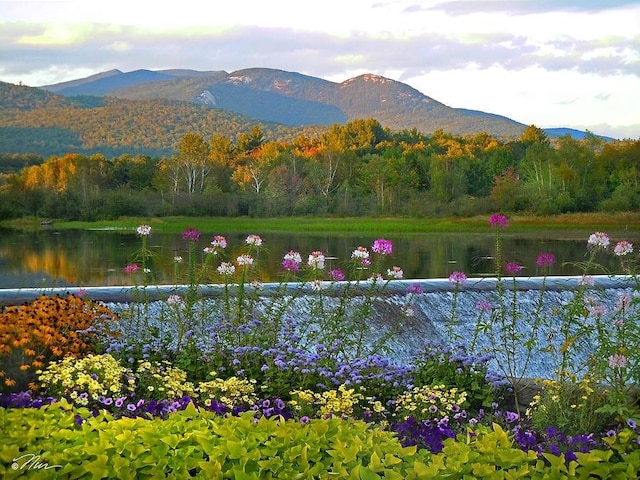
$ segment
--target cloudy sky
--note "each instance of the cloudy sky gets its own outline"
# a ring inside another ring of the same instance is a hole
[[[252,67],[267,67],[297,72],[338,82],[363,73],[374,73],[398,80],[449,106],[473,109],[504,115],[522,123],[545,127],[569,126],[619,138],[640,138],[640,0],[287,0],[178,0],[167,2],[139,0],[118,0],[40,1],[0,1],[0,81],[38,86],[80,78],[111,69],[130,71],[143,68],[154,70],[179,68],[232,71]]]

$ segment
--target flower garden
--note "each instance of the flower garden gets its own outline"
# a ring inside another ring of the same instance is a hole
[[[391,264],[393,243],[385,238],[355,249],[343,268],[328,269],[324,252],[287,252],[282,259],[282,284],[268,297],[254,275],[267,247],[258,235],[251,235],[231,254],[225,238],[217,234],[201,246],[201,234],[195,227],[184,231],[185,253],[174,256],[175,283],[189,286],[186,291],[155,302],[146,297],[146,289],[153,284],[154,255],[147,245],[152,228],[143,224],[136,230],[142,244],[125,268],[136,286],[134,299],[128,304],[105,304],[80,295],[42,296],[30,303],[6,307],[0,314],[0,428],[4,441],[0,451],[0,477],[9,479],[32,475],[41,478],[400,478],[638,478],[640,469],[640,434],[637,383],[640,372],[640,332],[637,290],[621,293],[614,311],[606,312],[590,279],[599,255],[616,255],[630,278],[635,279],[634,246],[624,239],[612,246],[608,235],[599,231],[587,238],[583,278],[570,301],[553,311],[561,326],[553,331],[554,341],[540,342],[538,332],[550,330],[550,313],[539,304],[526,319],[518,309],[517,277],[522,267],[501,252],[501,234],[509,227],[506,216],[494,213],[489,220],[495,234],[495,272],[498,288],[478,304],[474,331],[460,335],[457,297],[468,280],[464,272],[453,272],[448,280],[454,288],[444,343],[428,339],[410,362],[395,361],[390,341],[413,313],[413,302],[423,293],[419,285],[408,284],[397,318],[390,318],[383,331],[370,331],[371,308],[391,283],[403,279],[403,268]],[[544,352],[556,360],[553,378],[539,379],[537,395],[524,408],[519,397],[526,363]],[[543,277],[555,260],[551,252],[540,252],[536,267]],[[202,298],[200,286],[220,283],[223,294],[218,298]],[[293,305],[302,315],[290,315]],[[586,360],[577,354],[588,350]]]

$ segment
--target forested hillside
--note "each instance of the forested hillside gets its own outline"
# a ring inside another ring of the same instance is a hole
[[[63,97],[34,88],[14,85],[0,82],[0,154],[38,154],[43,156],[60,155],[70,152],[87,154],[98,153],[111,157],[125,154],[161,156],[171,155],[182,137],[189,132],[197,132],[208,136],[212,131],[234,139],[238,133],[258,125],[268,139],[288,141],[303,133],[314,134],[323,131],[327,127],[316,127],[292,128],[270,122],[260,122],[248,117],[202,105],[165,99],[129,100],[106,97]]]
[[[69,152],[40,159],[37,155],[4,155],[0,160],[6,171],[0,178],[0,219],[28,216],[52,218],[92,220],[134,216],[199,215],[219,216],[382,215],[424,216],[484,214],[495,211],[546,214],[594,211],[631,211],[640,209],[640,140],[608,142],[588,133],[582,141],[566,136],[552,142],[541,129],[530,125],[517,140],[501,140],[485,133],[462,137],[439,130],[427,136],[414,129],[392,132],[373,119],[336,124],[315,135],[299,135],[291,140],[271,140],[260,125],[233,124],[233,134],[223,134],[215,122],[189,131],[175,131],[162,114],[163,103],[148,101],[144,119],[131,113],[118,100],[106,99],[100,121],[84,116],[104,138],[130,134],[125,128],[118,129],[108,120],[115,111],[132,122],[148,124],[148,135],[140,147],[154,149],[153,136],[171,133],[176,146],[168,155],[142,155],[133,151],[115,157],[102,152],[87,154]],[[60,107],[60,115],[82,115],[82,107]],[[192,108],[184,106],[184,114],[187,119]]]

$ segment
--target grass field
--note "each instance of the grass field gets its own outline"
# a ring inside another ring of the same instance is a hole
[[[97,229],[114,230],[133,229],[142,224],[150,224],[155,231],[163,233],[179,233],[189,226],[193,226],[203,231],[250,232],[266,233],[271,232],[329,232],[334,234],[369,233],[383,234],[387,233],[404,234],[450,232],[478,232],[489,231],[488,216],[478,216],[466,218],[386,218],[300,217],[262,218],[238,217],[173,217],[151,218],[124,218],[116,220],[91,222],[79,222],[53,221],[56,229]],[[509,217],[510,232],[534,232],[540,230],[626,230],[637,234],[640,230],[640,213],[631,212],[618,214],[598,213],[586,213],[539,217],[518,215]],[[1,222],[0,226],[29,230],[40,227],[40,219],[30,218]]]

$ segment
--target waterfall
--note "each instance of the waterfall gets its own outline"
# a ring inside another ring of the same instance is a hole
[[[544,328],[539,328],[534,337],[535,345],[531,361],[519,374],[528,377],[550,378],[558,366],[557,357],[552,354],[553,349],[559,351],[561,339],[559,334],[564,318],[562,313],[574,296],[583,277],[517,277],[515,284],[512,278],[470,278],[458,288],[446,279],[391,281],[385,285],[383,294],[373,299],[369,316],[366,320],[366,330],[371,342],[393,329],[393,334],[388,343],[392,351],[392,359],[403,363],[411,360],[423,347],[425,341],[471,344],[481,312],[478,308],[479,302],[489,302],[494,308],[502,302],[508,318],[515,306],[517,317],[514,327],[516,334],[529,336],[536,318],[544,318]],[[142,294],[148,302],[163,302],[169,295],[186,293],[188,285],[158,285],[147,287],[72,287],[61,289],[22,289],[0,290],[0,304],[17,304],[32,300],[42,294],[53,295],[82,294],[93,300],[100,301],[115,309],[123,309],[123,303],[132,302]],[[596,315],[604,323],[612,321],[621,298],[630,298],[635,294],[636,278],[628,276],[593,276],[589,293],[595,308],[585,321],[593,321]],[[310,310],[318,285],[292,284],[265,284],[260,287],[261,309],[265,312],[275,297],[287,304],[286,316],[302,321],[311,316]],[[345,282],[322,283],[325,305],[328,310],[338,304]],[[492,347],[487,335],[478,335],[475,352],[497,351],[492,366],[497,372],[503,359],[498,348]],[[197,293],[204,299],[214,300],[223,294],[223,285],[201,285]],[[364,301],[367,283],[363,282],[352,298],[351,304],[354,309]],[[590,350],[588,343],[596,339],[587,339],[587,348],[577,346],[574,359],[579,364],[585,362]],[[523,345],[517,345],[516,357],[520,364],[524,364],[526,352]],[[422,293],[408,296],[407,287],[417,285]],[[454,299],[456,322],[451,322]],[[540,347],[552,347],[550,352],[540,351]],[[498,298],[497,291],[502,291],[502,299]],[[483,312],[486,321],[490,314]]]

